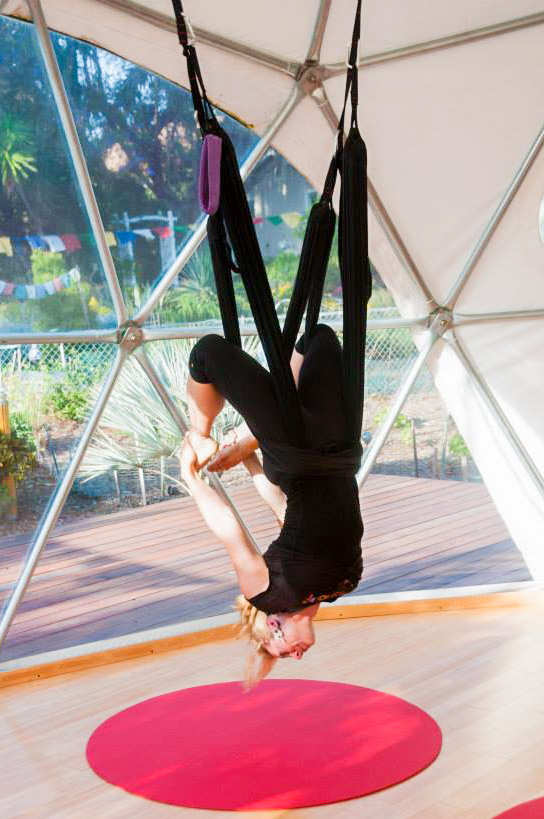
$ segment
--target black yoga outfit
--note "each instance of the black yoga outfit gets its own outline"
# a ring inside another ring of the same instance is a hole
[[[191,376],[200,383],[212,383],[242,416],[261,447],[264,473],[270,481],[280,486],[287,498],[285,520],[279,537],[272,542],[263,556],[269,570],[270,582],[267,590],[249,599],[254,606],[268,613],[296,611],[322,600],[331,601],[357,587],[363,570],[361,543],[363,531],[357,484],[354,475],[323,475],[307,477],[292,477],[277,465],[285,460],[284,447],[287,440],[269,372],[247,353],[221,336],[210,334],[200,339],[192,350],[189,363]],[[334,331],[326,325],[318,324],[307,346],[303,335],[296,346],[297,351],[304,354],[298,386],[308,448],[324,453],[342,452],[348,446],[343,402],[342,349]],[[284,458],[275,457],[281,451]]]

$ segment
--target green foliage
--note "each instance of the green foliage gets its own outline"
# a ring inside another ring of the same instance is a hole
[[[13,500],[7,486],[0,484],[0,522],[4,516],[11,508],[13,504]]]
[[[32,139],[30,131],[23,119],[17,117],[10,113],[0,113],[0,178],[2,185],[9,188],[11,183],[15,185],[22,179],[27,179],[31,173],[36,173],[35,159],[32,153]]]
[[[393,298],[390,292],[384,287],[380,287],[373,285],[372,295],[369,301],[369,309],[392,307],[396,306]]]
[[[278,312],[285,312],[288,301],[291,295],[298,268],[300,256],[292,251],[283,251],[273,258],[266,261],[266,269],[275,302],[279,307]],[[327,270],[324,289],[323,309],[338,309],[338,300],[332,300],[332,295],[339,286],[341,282],[338,253],[338,232],[336,228],[333,240]],[[311,209],[310,205],[293,233],[298,239],[303,240]]]
[[[184,293],[190,293],[195,296],[197,300],[206,303],[217,298],[216,296],[215,281],[212,261],[207,245],[201,245],[193,255],[183,270],[182,276],[180,278],[180,290]]]
[[[399,429],[401,432],[401,441],[408,446],[412,441],[412,420],[400,412],[393,425],[393,427]],[[379,428],[383,423],[389,411],[389,407],[385,406],[380,409],[374,416],[372,423],[373,428]]]
[[[69,420],[81,421],[85,419],[89,401],[89,391],[94,379],[83,369],[77,366],[77,362],[71,362],[65,372],[64,378],[60,381],[53,383],[48,398],[48,406],[56,415]]]
[[[112,469],[123,470],[143,467],[152,472],[160,456],[171,457],[179,448],[183,439],[180,431],[146,375],[136,360],[130,358],[121,372],[108,403],[103,412],[98,430],[87,450],[80,472],[85,481],[104,474]],[[189,356],[194,342],[188,339],[174,341],[157,342],[150,347],[148,354],[163,383],[182,413],[187,417],[186,389]],[[241,415],[227,404],[214,422],[212,435],[220,442],[225,430],[239,426],[242,422]],[[255,354],[259,345],[258,338],[243,336],[243,348],[250,354]],[[98,387],[92,389],[92,398],[96,397]]]
[[[410,444],[412,440],[412,420],[400,413],[395,422],[394,426],[401,430],[401,439],[404,444]]]
[[[470,455],[470,452],[463,438],[460,433],[456,432],[452,436],[449,441],[448,449],[450,454],[460,457]]]
[[[32,452],[36,452],[36,445],[33,430],[31,425],[23,413],[13,413],[10,417],[11,434],[18,438],[19,440],[24,441]]]
[[[34,451],[25,440],[21,440],[17,436],[0,433],[0,478],[11,474],[18,483],[32,470],[36,467],[36,459]]]
[[[30,326],[34,331],[59,329],[68,330],[94,326],[98,323],[98,316],[111,313],[111,306],[105,307],[102,303],[105,297],[101,288],[84,280],[60,291],[37,300],[28,300],[22,303],[12,300],[0,305],[0,315],[4,324],[22,325]],[[33,250],[31,257],[31,275],[34,284],[44,283],[67,272],[64,255],[41,250]]]
[[[54,295],[36,301],[36,314],[34,320],[34,327],[38,330],[49,330],[55,328],[59,328],[63,330],[78,329],[89,326],[93,326],[97,323],[91,318],[99,311],[89,304],[90,300],[91,286],[85,282],[74,284]]]
[[[275,302],[289,299],[291,295],[299,264],[299,255],[291,251],[285,251],[280,253],[266,264],[267,275]]]
[[[47,372],[40,372],[38,378],[28,379],[25,373],[21,374],[17,373],[7,376],[3,376],[3,381],[8,393],[12,419],[20,415],[35,432],[41,427],[47,408],[49,391],[51,387],[51,378]]]
[[[34,284],[38,284],[46,282],[65,273],[66,267],[63,254],[55,253],[38,249],[33,249],[31,256],[32,277]]]
[[[167,291],[159,309],[161,323],[166,324],[201,321],[209,319],[219,319],[220,314],[217,296],[204,297],[202,293],[198,294],[189,291],[176,290]]]

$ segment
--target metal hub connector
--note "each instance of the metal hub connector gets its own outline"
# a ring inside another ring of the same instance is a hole
[[[120,347],[130,353],[131,353],[143,343],[143,333],[141,327],[136,322],[130,321],[120,327],[118,333],[118,342]]]
[[[452,312],[446,308],[440,307],[432,312],[429,317],[429,328],[438,336],[442,336],[453,327],[453,319]]]
[[[306,64],[301,66],[301,70],[297,79],[299,88],[301,88],[305,94],[312,95],[316,90],[322,86],[323,78],[323,67],[317,64]]]

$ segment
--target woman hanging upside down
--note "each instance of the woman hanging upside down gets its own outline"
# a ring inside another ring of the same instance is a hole
[[[314,474],[310,477],[291,476],[278,468],[273,452],[288,442],[269,372],[247,353],[221,336],[212,334],[199,339],[190,356],[187,395],[191,425],[181,453],[182,475],[208,526],[225,545],[235,569],[242,594],[235,601],[241,616],[243,633],[247,633],[254,646],[245,674],[248,686],[265,677],[279,656],[299,658],[315,643],[313,620],[322,601],[331,601],[357,588],[363,569],[361,542],[363,530],[355,472],[349,475]],[[303,335],[292,354],[291,367],[299,394],[308,448],[333,458],[348,446],[343,398],[342,349],[334,330],[319,323],[307,344]],[[257,488],[283,528],[262,557],[252,545],[230,507],[198,474],[206,463],[210,472],[227,469],[243,461],[253,477]],[[251,434],[222,450],[210,436],[213,421],[226,400],[243,416]],[[260,447],[263,454],[263,468],[254,451]],[[254,658],[261,657],[260,668],[254,669]]]

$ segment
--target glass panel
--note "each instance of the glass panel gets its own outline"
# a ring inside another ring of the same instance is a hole
[[[176,452],[181,442],[181,434],[134,356],[126,362],[80,468],[74,488],[61,515],[61,521],[47,545],[6,640],[0,659],[6,660],[161,626],[229,612],[239,587],[226,551],[206,526],[181,480]],[[278,534],[273,516],[264,508],[243,465],[223,473],[223,480],[262,549]],[[186,411],[187,362],[193,340],[148,343],[147,353],[182,412]],[[4,587],[4,602],[22,568],[30,532],[27,525],[18,541],[6,551],[0,548],[0,568],[9,572],[10,583]],[[75,444],[81,424],[58,419],[58,409],[54,418],[47,416],[61,469],[66,460],[67,449]],[[221,443],[229,429],[240,426],[241,417],[228,405],[217,421],[213,434]],[[57,382],[67,388],[79,378],[79,366],[64,380],[61,370],[51,363]],[[256,337],[244,338],[244,348],[255,356],[260,349]],[[0,547],[9,546],[12,529],[4,525]],[[100,364],[106,353],[101,349],[88,351],[88,362],[94,354]],[[42,510],[55,483],[50,477],[48,489],[43,491]],[[20,498],[27,498],[32,487],[25,482],[19,489]],[[32,381],[43,381],[41,369]],[[15,396],[14,381],[10,381],[10,393]],[[91,386],[91,398],[97,390],[96,383]]]
[[[0,98],[10,101],[0,107],[0,296],[0,328],[5,332],[65,330],[112,327],[115,322],[109,293],[69,155],[67,146],[42,62],[33,28],[29,24],[0,17]]]
[[[365,534],[363,541],[365,568],[358,594],[479,585],[528,580],[532,577],[483,483],[477,467],[464,441],[435,386],[430,372],[424,367],[415,383],[361,492]],[[367,417],[372,435],[383,420],[390,398],[388,393],[368,395]],[[391,331],[389,343],[406,349],[399,330]]]
[[[278,314],[282,316],[286,312],[298,266],[301,249],[310,208],[317,194],[304,177],[300,174],[274,149],[269,148],[245,182],[249,204]],[[148,321],[152,325],[192,324],[203,321],[220,321],[220,315],[207,239],[204,239]],[[339,276],[337,269],[337,250],[331,256],[327,295],[332,297],[324,303],[327,309],[337,308]],[[251,320],[249,304],[241,278],[233,276],[239,315]]]
[[[132,312],[144,301],[191,235],[202,215],[197,195],[198,166],[200,158],[201,138],[194,119],[191,95],[188,91],[117,56],[89,44],[61,35],[51,35],[104,222],[124,295]],[[259,138],[255,134],[221,111],[217,111],[218,119],[232,139],[241,162]],[[173,310],[168,299],[165,310],[169,318]]]
[[[9,466],[0,471],[4,488],[0,493],[0,570],[1,574],[0,605],[3,611],[28,557],[31,544],[40,531],[40,522],[73,456],[100,388],[115,356],[114,344],[71,344],[67,345],[25,345],[21,347],[0,347],[3,386],[6,394],[12,436],[0,438]],[[86,549],[83,543],[79,551],[65,539],[65,533],[90,517],[104,514],[112,504],[108,497],[96,498],[78,479],[61,511],[57,529],[43,551],[0,655],[2,660],[32,652],[44,651],[51,647],[46,639],[52,623],[57,623],[58,604],[65,584],[71,586],[74,600],[84,595],[79,568],[85,559]],[[16,506],[9,501],[11,488],[8,473],[16,478]]]

